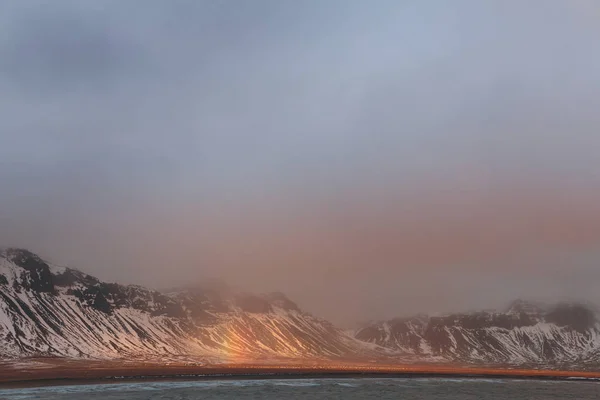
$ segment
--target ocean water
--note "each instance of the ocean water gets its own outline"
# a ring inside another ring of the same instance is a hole
[[[199,399],[318,399],[408,399],[431,400],[443,399],[470,400],[505,400],[600,399],[600,383],[596,382],[575,381],[571,382],[545,381],[465,379],[414,378],[362,378],[358,379],[288,379],[155,382],[60,386],[19,389],[0,389],[0,399],[52,399],[101,399],[105,400],[128,399],[186,400]]]

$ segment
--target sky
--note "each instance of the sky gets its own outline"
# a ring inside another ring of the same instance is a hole
[[[106,280],[163,288],[221,279],[245,291],[284,291],[304,309],[340,324],[416,313],[502,307],[515,298],[588,300],[600,304],[600,106],[600,4],[594,0],[373,0],[100,0],[3,0],[0,9],[0,244],[27,248],[56,263],[75,267]]]

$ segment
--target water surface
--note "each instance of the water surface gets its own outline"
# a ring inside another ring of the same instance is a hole
[[[83,399],[101,399],[105,400],[128,399],[134,400],[141,399],[181,400],[204,399],[360,399],[375,398],[379,400],[389,399],[458,400],[529,400],[600,399],[600,383],[579,381],[574,382],[497,379],[388,378],[356,378],[354,379],[288,379],[155,382],[59,386],[35,388],[0,390],[0,399],[12,400],[21,399],[46,399],[50,400]]]

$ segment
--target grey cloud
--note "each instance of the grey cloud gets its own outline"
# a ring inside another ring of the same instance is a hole
[[[545,294],[532,271],[521,283],[498,293],[491,290],[497,279],[511,280],[497,259],[505,248],[511,257],[523,256],[508,230],[535,254],[539,242],[586,252],[596,239],[595,201],[600,180],[597,152],[600,97],[600,54],[596,49],[597,25],[589,18],[592,2],[540,0],[531,2],[458,0],[454,2],[317,0],[199,1],[13,1],[0,5],[0,243],[29,247],[61,262],[78,265],[104,278],[159,286],[217,275],[258,289],[284,289],[313,309],[339,295],[339,304],[350,301],[357,315],[411,312],[419,308],[460,307],[480,301],[492,305],[525,290]],[[428,300],[425,272],[440,277],[435,290],[446,293],[443,301]],[[548,272],[547,293],[570,294],[551,285],[561,280],[538,260],[532,270]],[[598,279],[589,268],[596,258],[573,267],[586,272],[586,283]],[[464,254],[477,255],[481,273],[473,273],[468,258]],[[322,311],[329,316],[347,311],[333,306]],[[571,193],[572,201],[562,199],[561,193]],[[515,218],[513,226],[501,222]],[[510,261],[511,268],[523,261]]]
[[[50,16],[44,14],[40,17],[22,21],[13,31],[8,33],[13,39],[2,52],[2,70],[17,90],[35,90],[38,94],[40,90],[69,91],[82,85],[100,88],[104,85],[112,85],[127,72],[131,73],[144,62],[133,54],[137,49],[122,42],[110,32],[89,24],[74,17]]]

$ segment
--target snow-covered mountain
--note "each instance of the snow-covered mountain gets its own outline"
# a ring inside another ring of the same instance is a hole
[[[264,295],[223,293],[217,290],[191,289],[165,294],[138,286],[127,286],[104,282],[77,270],[51,265],[29,251],[20,249],[0,250],[0,359],[30,356],[96,357],[103,358],[158,358],[183,356],[235,362],[243,358],[278,357],[339,357],[356,356],[369,349],[368,345],[349,337],[328,322],[303,312],[290,300],[280,293]]]
[[[504,312],[479,312],[432,317],[425,315],[366,324],[351,333],[341,331],[328,322],[304,312],[282,293],[260,295],[233,292],[219,287],[190,288],[164,293],[137,286],[103,282],[77,270],[51,265],[25,249],[0,250],[0,359],[40,356],[83,357],[119,359],[163,359],[167,358],[233,362],[261,359],[293,359],[304,358],[381,360],[385,362],[450,362],[555,367],[583,367],[598,368],[600,364],[600,324],[597,311],[589,305],[563,303],[551,307],[517,300]]]
[[[354,333],[355,338],[363,341],[376,344],[397,352],[403,356],[412,355],[415,359],[510,365],[583,366],[600,366],[600,325],[597,312],[593,307],[581,304],[563,303],[551,306],[545,306],[517,299],[505,312],[493,312],[489,311],[432,317],[421,315],[410,318],[399,318],[387,321],[376,322],[363,327]]]

